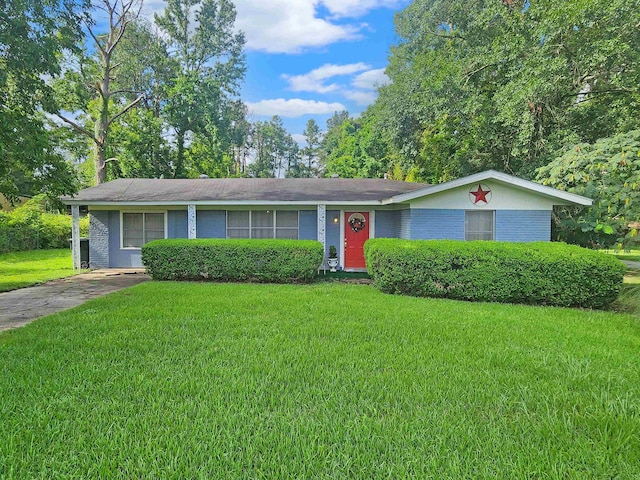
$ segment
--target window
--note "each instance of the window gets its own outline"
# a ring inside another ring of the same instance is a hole
[[[250,238],[250,229],[249,216],[250,212],[246,211],[227,211],[227,238]]]
[[[293,211],[254,210],[256,211],[227,211],[227,238],[268,238],[291,239],[298,239],[298,211]]]
[[[139,248],[146,243],[153,240],[165,238],[165,213],[122,213],[122,248]]]
[[[465,240],[494,240],[494,211],[465,211]]]
[[[274,211],[251,211],[251,238],[274,238]]]
[[[281,239],[298,239],[298,211],[276,211],[276,238]]]

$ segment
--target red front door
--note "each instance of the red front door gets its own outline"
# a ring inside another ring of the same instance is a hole
[[[364,256],[364,251],[363,247],[365,242],[369,237],[369,212],[345,212],[344,224],[345,234],[345,268],[366,268]]]

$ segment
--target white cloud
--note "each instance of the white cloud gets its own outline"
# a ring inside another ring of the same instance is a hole
[[[408,3],[407,0],[322,0],[322,4],[336,17],[358,17],[363,15],[372,10],[383,7],[392,8],[396,8],[404,4]]]
[[[316,10],[317,0],[236,0],[237,17],[236,26],[246,34],[248,49],[273,53],[299,53],[305,49],[322,47],[337,42],[360,38],[359,32],[364,25],[339,24],[318,16]]]
[[[354,87],[367,90],[372,90],[379,86],[385,85],[389,83],[390,79],[385,73],[385,68],[369,70],[354,77],[351,83]]]
[[[140,13],[142,17],[147,18],[153,21],[153,14],[156,13],[161,14],[164,10],[166,6],[166,0],[144,0]]]
[[[266,116],[278,115],[282,117],[294,118],[309,114],[319,115],[324,114],[331,114],[337,111],[341,111],[346,109],[344,105],[336,102],[332,103],[312,100],[277,98],[279,99],[267,99],[256,102],[246,102],[250,114]]]
[[[295,133],[291,135],[295,142],[300,146],[302,146],[306,144],[306,138],[303,134],[299,133]]]
[[[303,91],[321,93],[326,93],[340,89],[339,85],[333,83],[328,85],[324,84],[324,80],[338,76],[350,75],[371,68],[366,64],[361,62],[359,63],[342,65],[326,64],[303,75],[282,75],[289,83],[289,88],[294,91]]]
[[[346,23],[340,19],[361,17],[373,9],[384,7],[394,8],[406,3],[406,0],[234,0],[237,13],[236,27],[245,33],[247,41],[246,49],[274,53],[300,53],[306,49],[323,47],[337,42],[361,39],[361,31],[369,26],[363,23]],[[161,14],[165,7],[165,0],[145,0],[141,12],[142,16],[152,19],[155,12]],[[319,16],[318,7],[324,7],[329,13],[328,17]]]
[[[343,96],[353,101],[360,106],[364,106],[372,104],[375,100],[377,96],[376,92],[372,90],[363,91],[359,90],[355,90],[351,91],[344,91]]]

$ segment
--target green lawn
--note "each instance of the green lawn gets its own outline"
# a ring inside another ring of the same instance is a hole
[[[37,250],[0,254],[0,292],[24,287],[45,282],[51,280],[75,275],[72,264],[72,257],[70,249],[55,249],[53,250]]]
[[[605,250],[605,252],[616,255],[619,259],[640,262],[640,250],[619,251],[615,250]]]
[[[326,282],[314,285],[184,284],[149,282],[0,335],[0,477],[5,478],[533,478],[639,478],[640,472],[640,323],[636,317],[607,312],[448,301],[384,295],[369,286]]]

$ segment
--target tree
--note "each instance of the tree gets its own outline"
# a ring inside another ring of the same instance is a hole
[[[306,144],[302,151],[305,162],[305,171],[300,173],[307,177],[313,177],[318,175],[318,157],[322,138],[322,134],[319,127],[314,119],[309,119],[304,130],[303,134],[305,138]]]
[[[155,22],[167,37],[171,51],[179,65],[179,71],[167,96],[167,115],[170,125],[175,132],[177,150],[174,162],[174,178],[187,176],[187,169],[185,164],[187,143],[192,135],[204,137],[209,150],[215,145],[215,150],[232,155],[232,137],[229,127],[232,118],[236,118],[240,109],[229,112],[237,103],[232,100],[237,96],[239,83],[244,78],[245,62],[243,51],[245,41],[243,33],[234,33],[235,9],[230,0],[168,0],[163,16],[155,15]]]
[[[507,0],[491,0],[484,2],[453,2],[446,0],[416,0],[396,17],[396,29],[401,42],[392,49],[387,73],[393,82],[381,88],[376,107],[383,135],[393,150],[404,158],[404,171],[415,169],[420,179],[440,181],[455,175],[463,175],[489,168],[495,168],[526,177],[533,177],[537,168],[549,162],[573,143],[589,142],[639,127],[640,121],[634,113],[640,99],[640,70],[630,67],[640,61],[640,37],[637,33],[640,12],[634,4],[625,0],[578,0],[574,2]]]
[[[60,74],[59,56],[64,49],[73,49],[81,35],[80,22],[85,6],[82,1],[67,0],[63,2],[55,0],[13,0],[0,7],[0,103],[1,118],[0,127],[0,192],[13,201],[21,194],[33,194],[44,191],[54,195],[72,193],[77,189],[73,171],[56,150],[55,143],[45,125],[45,113],[54,110],[51,88],[44,81],[44,77],[54,77]]]
[[[375,109],[369,108],[357,119],[351,118],[347,115],[339,114],[329,119],[327,131],[322,141],[320,155],[323,160],[326,174],[350,178],[381,178],[395,170],[395,165],[399,160],[391,154],[388,144],[382,137],[382,130],[377,128],[379,124]],[[399,180],[405,179],[405,175],[401,174]]]
[[[86,67],[90,74],[92,82],[85,83],[91,90],[91,99],[85,107],[85,113],[92,119],[93,129],[87,128],[75,120],[64,114],[62,108],[56,113],[59,118],[89,138],[94,147],[95,181],[98,185],[107,179],[106,165],[108,160],[107,155],[109,144],[109,132],[113,123],[143,100],[144,96],[141,92],[132,100],[125,104],[118,102],[133,92],[122,90],[113,90],[112,85],[117,76],[119,65],[113,62],[114,55],[130,24],[137,19],[142,4],[141,0],[96,0],[93,8],[103,11],[106,15],[108,32],[104,34],[97,33],[96,27],[92,21],[85,21],[85,27],[90,37],[93,41],[98,60],[89,65],[84,65],[87,59],[84,55],[80,57],[81,72]]]
[[[341,130],[342,123],[349,119],[349,114],[346,110],[340,112],[336,112],[327,120],[326,127],[326,131],[321,141],[319,159],[319,168],[324,169],[326,166],[328,158],[337,147],[340,142],[340,139],[342,135]]]
[[[265,178],[281,178],[285,176],[299,176],[300,171],[299,160],[299,148],[297,144],[286,130],[280,117],[276,115],[268,122],[255,122],[252,127],[249,142],[253,155],[253,162],[248,166],[249,174],[254,177]]]
[[[147,22],[139,20],[130,24],[120,42],[119,48],[115,50],[113,60],[118,66],[118,77],[115,82],[116,88],[124,92],[124,103],[128,104],[142,94],[143,99],[132,109],[127,112],[112,124],[110,148],[114,161],[110,162],[112,174],[117,177],[136,177],[151,178],[170,177],[174,174],[171,159],[171,149],[166,133],[168,126],[165,116],[165,107],[172,80],[178,73],[178,64],[168,54],[166,44]]]
[[[594,202],[592,207],[579,209],[563,208],[556,212],[556,228],[559,239],[589,246],[598,246],[609,247],[616,243],[623,248],[637,247],[640,242],[637,225],[640,220],[640,129],[600,140],[592,144],[577,144],[546,166],[539,169],[537,179],[547,185],[591,198]]]

